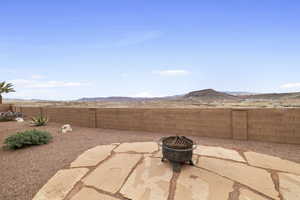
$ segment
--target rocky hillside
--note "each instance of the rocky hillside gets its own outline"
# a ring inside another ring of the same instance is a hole
[[[237,96],[231,95],[224,92],[219,92],[212,89],[206,89],[204,90],[200,90],[191,92],[185,95],[184,98],[196,98],[200,100],[206,101],[210,101],[227,100],[239,100],[241,99]]]

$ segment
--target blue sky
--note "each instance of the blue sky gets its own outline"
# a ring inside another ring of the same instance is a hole
[[[0,80],[6,80],[15,83],[17,92],[5,96],[13,98],[72,99],[83,97],[108,96],[159,96],[181,94],[194,90],[209,88],[224,91],[281,92],[300,91],[300,2],[289,0],[199,0],[195,1],[157,0],[47,0],[1,0],[0,5]]]

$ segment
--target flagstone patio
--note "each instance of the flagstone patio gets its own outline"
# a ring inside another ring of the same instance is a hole
[[[194,152],[193,160],[196,166],[191,166],[187,165],[183,167],[180,173],[173,173],[171,165],[166,162],[161,162],[161,152],[157,144],[153,142],[141,142],[137,143],[127,143],[98,146],[86,151],[82,154],[65,169],[58,171],[40,190],[32,200],[152,200],[255,200],[300,200],[300,164],[285,160],[272,156],[261,154],[254,152],[243,152],[236,150],[210,146],[199,146]]]

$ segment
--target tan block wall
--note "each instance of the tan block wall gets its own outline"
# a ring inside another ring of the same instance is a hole
[[[1,105],[0,106],[0,112],[5,112],[11,110],[12,106],[8,104],[3,104]]]
[[[97,128],[97,112],[95,108],[90,108],[89,111],[89,127],[92,128]]]
[[[71,124],[75,126],[90,127],[89,109],[87,108],[44,108],[43,111],[43,115],[48,117],[51,122],[56,122],[66,124]]]
[[[111,109],[108,108],[104,109],[97,109],[97,123],[98,127],[112,129],[130,130],[171,133],[176,134],[183,134],[201,136],[225,138],[231,138],[231,113],[230,109],[215,109],[211,110],[199,109],[195,110],[189,109]]]
[[[132,108],[41,108],[19,107],[14,107],[14,110],[21,111],[27,116],[35,116],[41,113],[50,118],[50,121],[66,124],[68,123],[77,126],[112,129],[141,131],[158,132],[163,132],[169,134],[175,134],[201,136],[232,139],[253,140],[283,143],[300,144],[300,109],[224,109],[146,109],[140,108],[136,109]]]
[[[43,108],[37,107],[19,107],[21,108],[17,108],[16,111],[18,112],[22,112],[24,114],[24,118],[27,119],[31,119],[32,117],[36,117],[43,114],[42,113]]]
[[[248,139],[248,111],[246,110],[232,110],[232,135],[233,139],[246,140]]]
[[[248,140],[255,140],[275,142],[296,144],[300,144],[300,109],[252,109],[248,111]]]

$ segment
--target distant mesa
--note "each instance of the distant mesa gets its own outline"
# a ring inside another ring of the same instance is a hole
[[[185,95],[184,98],[195,98],[200,99],[206,101],[226,100],[240,100],[240,97],[229,94],[224,92],[220,92],[212,89],[205,89],[203,90],[193,91]]]

